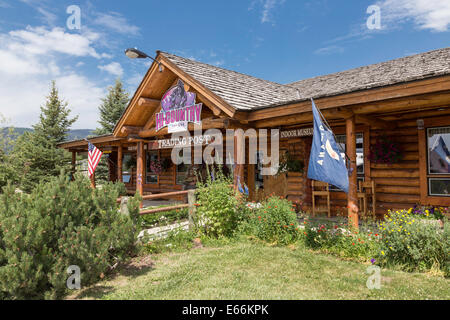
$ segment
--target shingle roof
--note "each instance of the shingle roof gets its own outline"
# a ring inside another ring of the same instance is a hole
[[[253,110],[295,101],[301,101],[306,99],[337,95],[350,92],[417,80],[438,76],[450,74],[450,47],[401,58],[327,75],[307,79],[284,85],[188,59],[164,52],[159,52],[165,57],[229,104],[239,110]]]
[[[283,103],[298,98],[295,89],[291,87],[258,78],[233,71],[225,69],[188,59],[164,52],[160,52],[163,56],[167,58],[185,72],[194,78],[215,94],[224,100],[233,107],[239,110],[249,110],[261,107],[275,103]]]
[[[367,66],[327,75],[316,77],[295,82],[288,85],[299,89],[302,98],[306,98],[336,95],[360,90],[390,85],[433,77],[443,75],[450,74],[450,47],[427,52]]]

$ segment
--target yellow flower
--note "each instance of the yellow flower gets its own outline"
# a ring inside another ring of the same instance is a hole
[[[381,254],[384,255],[385,255],[384,251],[381,251]]]

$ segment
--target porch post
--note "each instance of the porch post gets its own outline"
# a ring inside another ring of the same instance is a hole
[[[123,149],[122,145],[119,145],[118,150],[117,170],[117,172],[118,179],[116,179],[120,182],[123,182],[123,177],[122,170],[123,162],[122,164],[123,158]]]
[[[136,177],[136,190],[142,197],[143,195],[143,184],[144,164],[144,159],[143,161],[144,153],[144,145],[142,141],[137,142],[137,156]],[[141,206],[142,208],[143,204],[141,201]]]
[[[348,217],[349,223],[357,229],[358,229],[358,213],[357,186],[357,177],[356,154],[356,142],[355,121],[355,117],[354,115],[346,119],[346,146],[347,154],[350,160],[350,169],[352,173],[349,177],[349,190],[347,198],[348,200]]]
[[[243,130],[236,130],[234,137],[234,159],[235,163],[234,176],[234,187],[237,191],[238,185],[238,177],[242,186],[244,182],[244,174],[245,152],[245,140]]]
[[[73,181],[75,177],[76,169],[76,157],[77,153],[76,151],[72,151],[72,157],[71,164],[72,168],[71,175],[71,180]]]

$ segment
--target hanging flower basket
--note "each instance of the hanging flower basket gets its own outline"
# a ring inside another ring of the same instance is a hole
[[[402,153],[401,152],[398,144],[391,139],[387,137],[383,137],[378,139],[377,137],[376,144],[371,146],[370,151],[368,158],[371,162],[375,163],[390,164],[396,163],[400,161],[402,157]]]
[[[163,171],[163,167],[161,161],[157,160],[155,160],[150,162],[150,168],[151,172],[158,175],[162,173]]]

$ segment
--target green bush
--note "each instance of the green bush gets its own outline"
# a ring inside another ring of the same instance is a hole
[[[341,257],[352,258],[357,260],[366,261],[376,256],[379,251],[381,240],[381,236],[377,231],[369,230],[367,226],[362,226],[359,231],[352,229],[347,223],[343,222],[331,223],[314,222],[305,220],[304,225],[305,245],[311,248],[333,254]]]
[[[288,244],[297,241],[300,235],[300,230],[298,224],[297,217],[293,205],[290,201],[273,196],[262,202],[260,206],[249,204],[247,207],[249,208],[246,221],[242,224],[242,229],[245,233],[253,235],[262,240],[270,242],[275,242],[281,244]]]
[[[237,227],[240,217],[240,202],[236,196],[234,188],[230,187],[233,183],[232,179],[224,174],[220,171],[214,173],[215,178],[211,179],[208,174],[206,181],[199,181],[197,184],[196,196],[197,200],[196,220],[195,222],[200,233],[210,236],[229,236],[233,234]]]
[[[60,297],[66,292],[67,268],[73,264],[81,268],[81,285],[85,286],[98,280],[114,265],[134,253],[136,229],[135,224],[139,210],[139,199],[135,196],[128,204],[129,216],[119,214],[117,200],[121,186],[110,183],[105,184],[102,189],[91,190],[89,180],[85,178],[70,181],[63,173],[60,177],[51,179],[48,183],[40,184],[29,194],[19,194],[14,192],[14,188],[10,185],[4,188],[4,194],[0,195],[0,294],[9,299],[35,299]]]
[[[440,270],[449,275],[450,226],[447,220],[444,224],[444,228],[439,227],[439,222],[421,219],[407,210],[400,210],[398,211],[391,211],[386,216],[384,221],[380,223],[380,228],[383,238],[380,256],[382,263],[390,265],[397,265],[406,271],[417,271]]]

